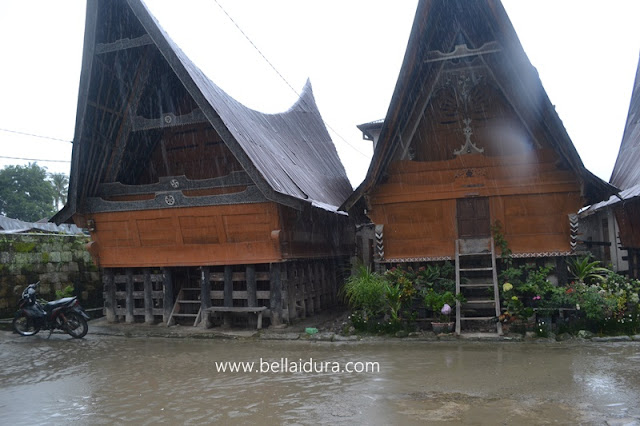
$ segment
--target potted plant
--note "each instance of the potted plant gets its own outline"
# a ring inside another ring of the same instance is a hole
[[[452,333],[454,324],[451,320],[451,314],[453,310],[453,307],[457,301],[464,302],[464,298],[461,294],[455,295],[451,291],[437,292],[432,289],[428,289],[425,294],[424,299],[425,306],[432,311],[434,316],[438,320],[432,322],[432,326],[434,333],[438,334],[443,333]]]

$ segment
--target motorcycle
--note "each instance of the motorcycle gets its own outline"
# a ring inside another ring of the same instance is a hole
[[[88,328],[87,321],[89,317],[80,305],[76,296],[72,297],[66,297],[55,301],[42,303],[38,301],[36,295],[40,282],[38,282],[28,285],[23,291],[18,304],[18,309],[12,322],[13,328],[17,333],[23,336],[32,336],[38,333],[41,329],[50,330],[49,338],[55,329],[60,329],[75,338],[82,338],[87,334]]]

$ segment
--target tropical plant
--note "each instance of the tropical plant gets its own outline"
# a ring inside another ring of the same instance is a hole
[[[377,273],[371,271],[367,266],[361,265],[356,267],[355,273],[350,276],[346,281],[341,291],[341,295],[351,309],[364,311],[366,316],[374,316],[383,312],[386,304],[385,297],[386,283],[384,277]]]
[[[59,210],[66,203],[68,190],[69,178],[66,174],[62,173],[50,173],[49,176],[54,189],[54,208]]]
[[[0,171],[0,213],[12,218],[32,222],[51,217],[54,212],[53,206],[54,190],[51,182],[47,180],[47,173],[46,168],[39,167],[35,162],[25,166],[7,166]]]
[[[432,311],[434,315],[438,315],[440,322],[449,322],[451,311],[456,302],[464,303],[466,300],[462,294],[457,294],[457,295],[450,291],[438,292],[432,289],[428,289],[425,293],[423,300],[426,307]]]
[[[595,282],[601,283],[605,281],[605,276],[610,271],[606,268],[599,266],[600,262],[596,260],[591,260],[590,256],[585,256],[585,257],[573,259],[569,262],[568,267],[569,271],[572,275],[579,283],[588,284]]]

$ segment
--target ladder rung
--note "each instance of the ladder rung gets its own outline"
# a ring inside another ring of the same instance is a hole
[[[463,321],[468,320],[472,321],[479,320],[491,320],[495,318],[496,317],[461,317],[460,320]]]
[[[196,313],[192,314],[182,313],[175,313],[171,316],[176,317],[196,317],[199,315]]]
[[[488,252],[484,252],[466,253],[459,253],[459,256],[490,256],[491,254],[491,252],[489,250]]]
[[[198,300],[178,300],[178,303],[193,304],[199,304],[202,302]]]
[[[496,302],[492,299],[478,299],[474,300],[468,300],[464,303],[467,304],[481,304],[494,303]]]
[[[183,291],[199,291],[202,289],[198,288],[182,288]]]
[[[461,282],[460,287],[480,287],[482,288],[487,287],[493,287],[494,284],[492,283],[472,283],[462,284]]]
[[[478,268],[461,268],[458,270],[462,272],[467,271],[492,271],[493,269],[493,267],[482,267]]]

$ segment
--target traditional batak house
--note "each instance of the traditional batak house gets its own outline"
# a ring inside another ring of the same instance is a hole
[[[635,278],[640,278],[640,60],[638,63],[627,119],[618,155],[611,178],[610,183],[620,189],[620,193],[603,202],[592,205],[586,210],[580,213],[580,232],[586,246],[597,258],[606,263],[610,263],[615,270]]]
[[[457,309],[457,330],[478,320],[488,320],[500,312],[496,274],[496,253],[492,239],[492,225],[501,224],[499,233],[507,242],[515,258],[534,258],[557,262],[559,273],[565,272],[564,258],[572,253],[577,211],[584,205],[607,198],[616,190],[586,169],[546,94],[536,71],[529,61],[499,0],[423,0],[419,3],[404,59],[394,93],[380,132],[366,178],[341,208],[358,220],[370,219],[375,231],[375,262],[382,268],[402,264],[415,266],[420,263],[447,260],[455,260],[458,291],[464,294],[468,302]]]
[[[90,230],[92,241],[90,249],[104,273],[106,315],[112,321],[123,315],[128,323],[140,319],[171,323],[180,317],[194,323],[241,311],[270,317],[272,325],[316,312],[335,302],[338,276],[351,251],[353,236],[346,214],[336,209],[353,191],[315,102],[308,82],[298,100],[286,113],[263,114],[241,105],[208,79],[170,39],[141,0],[114,1],[94,0],[87,3],[87,18],[68,203],[54,219],[58,222],[72,221]]]

